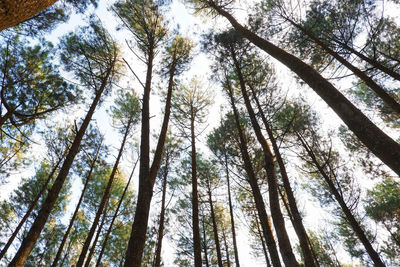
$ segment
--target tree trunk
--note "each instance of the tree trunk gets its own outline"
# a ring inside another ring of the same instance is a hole
[[[212,197],[211,190],[210,182],[208,180],[208,193],[210,209],[211,213],[211,217],[213,226],[213,231],[215,243],[216,248],[217,256],[218,267],[223,267],[221,250],[220,245],[219,237],[218,233],[218,229],[215,216],[214,209],[212,201]]]
[[[254,44],[285,65],[299,76],[305,82],[322,98],[365,145],[380,159],[396,173],[400,176],[400,145],[387,135],[379,128],[375,125],[358,109],[330,83],[311,67],[296,57],[290,54],[257,35],[246,28],[236,21],[234,17],[217,5],[212,1],[206,1],[210,6],[215,9],[218,13],[227,18],[235,29]]]
[[[52,267],[56,267],[61,257],[63,249],[68,237],[70,232],[72,229],[75,220],[79,210],[85,193],[87,189],[88,184],[91,178],[91,175],[94,169],[96,161],[97,161],[101,146],[101,144],[99,144],[95,157],[92,161],[89,172],[88,171],[87,177],[78,202],[74,212],[70,220],[70,222],[61,242],[61,243],[52,264]]]
[[[114,214],[111,222],[104,238],[103,244],[96,263],[96,267],[98,267],[100,266],[102,257],[104,252],[107,245],[108,239],[111,233],[113,225],[118,214],[120,208],[122,204],[124,198],[127,191],[137,165],[139,159],[138,159],[135,164],[130,175],[126,186],[125,187],[120,199],[117,207]]]
[[[299,240],[300,246],[302,250],[304,257],[305,262],[305,266],[318,266],[315,256],[312,251],[311,244],[307,241],[309,240],[304,226],[302,222],[302,218],[298,209],[295,197],[292,189],[290,183],[286,168],[278,146],[276,140],[274,136],[271,128],[266,118],[257,96],[253,87],[249,86],[252,91],[253,97],[255,101],[260,115],[272,145],[273,149],[279,168],[284,188],[288,199],[290,212],[293,218],[292,223]]]
[[[236,239],[236,233],[234,219],[233,207],[232,202],[230,185],[230,181],[228,164],[227,155],[225,150],[225,168],[227,180],[227,184],[228,196],[229,207],[231,222],[231,227],[233,243],[234,250],[235,260],[236,267],[240,267],[238,252],[237,244]]]
[[[162,242],[164,234],[164,230],[165,212],[166,197],[167,183],[169,159],[167,154],[165,169],[164,167],[164,175],[163,180],[161,209],[160,216],[158,233],[156,249],[155,254],[155,258],[154,267],[160,267],[161,265],[161,256]]]
[[[165,110],[162,127],[161,129],[153,163],[150,170],[149,155],[149,129],[150,125],[149,116],[149,103],[152,71],[153,53],[151,53],[150,61],[149,61],[145,88],[142,103],[142,120],[140,156],[139,185],[139,189],[134,220],[132,225],[132,229],[127,251],[125,263],[124,267],[140,267],[146,238],[146,234],[151,201],[155,179],[159,168],[169,122],[173,84],[173,79],[175,72],[175,63],[173,61],[171,66]],[[160,153],[160,159],[157,158]]]
[[[77,153],[78,153],[81,141],[92,117],[106,85],[113,68],[112,65],[108,71],[100,87],[80,128],[76,135],[69,151],[54,183],[35,220],[26,236],[23,240],[19,249],[9,265],[9,267],[23,266],[27,258],[34,247],[39,236],[57,199],[59,193],[68,175],[70,169]],[[113,65],[115,64],[114,60]]]
[[[373,80],[363,72],[355,66],[353,65],[344,58],[334,51],[323,42],[306,29],[289,18],[284,18],[287,20],[295,27],[299,30],[306,35],[330,55],[351,71],[364,82],[371,89],[383,100],[385,104],[389,106],[394,112],[400,114],[400,104],[391,96],[380,86]]]
[[[0,6],[0,31],[10,27],[15,26],[20,23],[28,19],[45,9],[54,4],[58,0],[2,0]]]
[[[271,265],[266,248],[265,241],[261,231],[259,223],[257,218],[255,215],[254,219],[255,218],[257,228],[257,232],[259,236],[262,246],[263,252],[267,266],[267,267],[271,267]]]
[[[192,220],[193,234],[194,256],[194,267],[202,267],[201,250],[199,223],[199,206],[198,195],[197,182],[196,147],[195,136],[194,125],[195,121],[193,110],[191,112],[191,159],[192,167],[191,165],[192,177]]]
[[[236,125],[240,140],[239,144],[241,152],[248,181],[251,187],[259,218],[262,224],[263,231],[265,239],[267,243],[268,249],[270,253],[272,262],[275,267],[281,267],[281,265],[279,257],[268,216],[266,210],[263,198],[258,185],[257,181],[248,151],[247,144],[245,140],[244,134],[241,128],[238,112],[234,101],[232,89],[229,83],[229,80],[227,80],[228,92],[230,98],[233,111],[235,119]]]
[[[86,255],[95,232],[95,230],[100,220],[101,216],[110,196],[111,190],[112,185],[115,177],[116,171],[117,173],[119,163],[122,156],[125,144],[128,136],[131,129],[131,126],[133,122],[133,115],[130,117],[126,127],[124,135],[118,154],[111,173],[106,187],[104,192],[98,209],[90,230],[84,244],[76,266],[79,267],[83,266]]]
[[[7,242],[5,246],[3,248],[0,253],[0,260],[2,259],[11,245],[20,230],[26,221],[29,217],[34,208],[37,204],[40,198],[44,193],[47,188],[48,185],[62,160],[62,158],[61,157],[53,168],[38,194],[37,194],[35,198],[32,202],[25,214]]]
[[[347,205],[341,194],[338,191],[336,187],[333,182],[325,171],[323,166],[321,166],[312,150],[301,135],[297,133],[297,137],[302,144],[307,153],[327,184],[331,192],[341,208],[344,214],[347,221],[365,248],[371,259],[374,263],[375,266],[384,267],[385,265],[381,259],[379,255],[372,246],[367,237],[364,231],[359,223],[353,215],[350,209]]]
[[[280,208],[277,179],[275,169],[273,157],[269,146],[262,133],[249,99],[246,89],[245,82],[241,71],[241,67],[236,57],[235,51],[232,47],[231,54],[239,80],[240,87],[247,111],[250,117],[251,123],[256,135],[258,141],[262,148],[264,156],[265,166],[264,166],[267,176],[268,187],[271,215],[277,236],[281,254],[284,263],[288,266],[299,266],[291,247],[290,240],[285,227],[285,221]]]
[[[99,238],[105,222],[107,215],[107,206],[104,210],[103,216],[99,226],[97,230],[97,232],[94,240],[90,250],[84,266],[87,267],[89,266],[92,258],[94,254],[96,249],[96,245]]]
[[[208,252],[207,252],[208,250],[206,242],[207,242],[206,234],[205,230],[204,215],[202,220],[203,230],[203,248],[204,252],[205,262],[206,267],[210,267],[208,259]]]
[[[230,259],[229,248],[227,242],[226,234],[224,229],[222,229],[224,243],[226,256],[227,267],[231,267]]]

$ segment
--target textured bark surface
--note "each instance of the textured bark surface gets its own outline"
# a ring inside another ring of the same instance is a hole
[[[341,93],[328,81],[310,66],[299,59],[257,35],[240,24],[235,18],[212,1],[206,2],[220,14],[229,20],[233,27],[251,42],[286,66],[295,73],[317,93],[343,121],[349,128],[371,151],[375,155],[390,168],[400,176],[400,145],[374,124]]]
[[[15,26],[20,23],[27,20],[48,7],[54,4],[58,0],[0,0],[0,31],[10,27]]]
[[[218,227],[216,221],[214,209],[212,201],[212,195],[211,191],[210,184],[208,184],[208,193],[209,199],[208,199],[210,207],[210,211],[212,220],[213,230],[214,237],[216,250],[217,254],[217,259],[218,267],[223,267],[222,258],[221,248],[219,238],[218,231]]]

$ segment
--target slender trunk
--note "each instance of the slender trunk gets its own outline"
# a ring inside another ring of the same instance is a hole
[[[233,27],[240,33],[254,44],[285,65],[299,76],[305,82],[322,98],[365,145],[380,159],[396,173],[400,176],[400,145],[387,135],[379,128],[375,125],[358,109],[330,83],[311,67],[299,59],[255,34],[237,22],[233,16],[210,0],[206,2],[220,14],[229,20]]]
[[[92,258],[94,254],[96,249],[96,245],[99,238],[105,222],[107,215],[107,206],[104,210],[103,216],[99,226],[97,230],[97,232],[94,240],[90,250],[84,266],[87,267],[89,266]]]
[[[38,13],[45,9],[54,4],[58,0],[31,0],[27,1],[15,0],[6,0],[1,2],[0,15],[0,31],[5,29],[16,25],[29,19]]]
[[[288,18],[284,18],[287,20],[295,27],[306,35],[324,50],[352,72],[363,81],[364,81],[366,85],[376,93],[385,103],[387,105],[395,112],[400,113],[400,104],[391,96],[380,86],[373,80],[362,71],[355,66],[349,62],[344,58],[334,51],[327,45],[322,41],[315,36],[310,32],[300,25],[296,23],[292,20]]]
[[[61,261],[60,266],[64,266],[64,263],[69,256],[69,252],[72,245],[72,239],[71,239],[68,244],[67,249],[66,248],[67,253],[65,253]]]
[[[5,122],[9,119],[10,119],[13,114],[14,113],[8,110],[3,116],[0,116],[0,128],[1,130]]]
[[[207,242],[206,235],[204,219],[204,215],[202,220],[203,232],[202,230],[203,234],[203,248],[204,252],[205,262],[206,267],[207,267],[211,266],[209,265],[208,256],[208,250],[206,242]]]
[[[238,112],[234,101],[232,89],[230,85],[228,79],[227,83],[228,87],[228,93],[230,98],[235,120],[236,126],[239,136],[240,141],[239,144],[241,152],[248,181],[251,187],[259,218],[262,223],[263,232],[271,257],[272,262],[275,267],[280,267],[281,265],[273,234],[271,229],[271,225],[267,214],[264,201],[258,185],[257,181],[248,151],[247,144],[245,140],[244,134],[241,128]]]
[[[252,86],[249,86],[252,91],[253,97],[255,101],[260,115],[267,132],[269,138],[271,142],[277,163],[278,163],[284,188],[286,193],[289,204],[290,215],[291,214],[293,218],[292,223],[299,240],[300,246],[303,253],[306,266],[318,266],[315,256],[312,251],[311,245],[308,241],[307,233],[303,224],[301,215],[297,207],[296,199],[295,199],[293,191],[291,187],[289,179],[284,162],[275,138],[258,99]]]
[[[201,250],[199,223],[199,204],[198,197],[197,180],[196,147],[195,136],[194,125],[195,121],[193,110],[191,110],[191,163],[192,167],[191,172],[192,170],[192,219],[193,235],[194,257],[194,267],[202,267]]]
[[[107,245],[108,239],[111,233],[113,225],[117,216],[122,203],[124,198],[127,191],[132,178],[138,162],[138,160],[137,160],[134,166],[130,175],[127,183],[122,194],[117,207],[115,211],[111,222],[104,238],[103,244],[96,263],[96,267],[98,267],[100,266],[102,257],[104,253],[105,249]]]
[[[371,58],[366,56],[362,53],[356,50],[344,43],[336,39],[333,39],[334,42],[340,45],[348,51],[354,54],[360,58],[361,59],[368,63],[375,68],[380,70],[386,74],[399,81],[400,81],[400,74],[387,67],[383,65],[379,62]]]
[[[32,202],[25,214],[7,242],[5,246],[3,248],[0,253],[0,260],[2,259],[11,245],[20,230],[26,221],[29,217],[34,208],[38,202],[40,198],[44,193],[47,188],[47,187],[58,167],[61,162],[61,157],[51,171],[47,179],[43,185],[41,189]]]
[[[84,244],[76,266],[79,267],[83,266],[86,255],[89,249],[89,247],[95,232],[95,230],[100,220],[100,218],[107,203],[110,195],[111,189],[115,176],[117,172],[119,163],[123,153],[127,138],[131,129],[131,126],[133,122],[133,115],[131,115],[127,124],[122,142],[115,162],[111,173],[106,187],[104,192],[98,209],[90,230]]]
[[[329,175],[325,172],[324,167],[320,165],[316,156],[310,147],[301,135],[297,133],[297,136],[299,140],[314,164],[322,176],[324,180],[327,184],[331,192],[341,208],[344,214],[347,221],[357,236],[369,255],[375,266],[385,266],[379,255],[372,246],[360,224],[353,215],[350,209],[347,205],[344,199],[337,189],[335,185]]]
[[[78,202],[74,212],[71,218],[67,229],[64,235],[55,257],[52,264],[52,267],[56,267],[61,257],[63,249],[68,237],[70,232],[72,229],[75,220],[77,215],[80,208],[80,206],[83,200],[84,195],[87,189],[89,181],[90,181],[92,173],[94,169],[96,161],[97,161],[101,146],[101,144],[100,144],[97,149],[95,157],[92,161],[89,172],[88,172],[86,180]]]
[[[261,243],[263,251],[263,252],[267,266],[267,267],[271,267],[271,264],[268,255],[266,247],[264,238],[262,234],[258,220],[256,216],[255,215],[255,219],[257,228],[257,232],[259,236]]]
[[[215,243],[216,248],[217,256],[218,267],[223,267],[222,261],[222,257],[219,238],[218,231],[218,229],[215,216],[214,209],[212,201],[212,197],[210,185],[208,180],[208,193],[210,209],[211,213],[211,217],[213,226],[213,231]]]
[[[149,118],[149,104],[151,81],[152,69],[153,53],[152,51],[148,67],[145,89],[142,102],[142,126],[140,154],[139,188],[139,190],[134,220],[132,227],[131,234],[126,255],[125,267],[140,267],[146,238],[146,234],[151,201],[153,192],[154,183],[160,164],[169,122],[173,84],[174,84],[173,79],[175,72],[175,63],[173,61],[170,71],[168,90],[162,127],[160,133],[154,158],[153,163],[150,170],[149,155],[149,129],[150,125]]]
[[[9,265],[9,267],[23,266],[27,258],[34,247],[39,236],[54,206],[60,191],[68,175],[70,169],[77,153],[78,153],[81,141],[92,117],[103,92],[107,84],[108,80],[114,66],[112,66],[107,72],[97,93],[84,120],[83,121],[81,126],[75,137],[67,156],[66,157],[55,181],[47,196],[40,210],[27,235],[23,240],[19,249]],[[113,65],[116,64],[114,59]]]
[[[276,174],[273,157],[269,146],[262,133],[249,99],[246,89],[245,82],[241,71],[241,67],[236,57],[235,49],[231,48],[231,54],[236,70],[239,79],[240,87],[247,111],[250,117],[251,123],[256,135],[257,139],[263,150],[265,165],[264,167],[267,175],[269,198],[271,214],[278,240],[278,242],[282,258],[286,266],[298,266],[296,259],[291,247],[290,240],[285,227],[285,221],[280,208],[277,179]],[[310,266],[315,266],[314,264]]]
[[[167,154],[166,162],[164,170],[163,184],[162,187],[162,195],[161,210],[160,214],[159,225],[157,241],[155,256],[155,260],[154,267],[160,267],[161,263],[161,256],[162,242],[164,234],[164,233],[165,210],[166,198],[167,182],[169,163],[169,159]]]
[[[230,258],[229,250],[228,246],[227,241],[225,230],[226,229],[222,229],[224,243],[226,256],[227,267],[231,267]]]
[[[229,171],[228,164],[227,155],[225,150],[225,168],[227,179],[227,183],[228,197],[229,207],[231,222],[231,227],[233,243],[235,259],[236,267],[240,267],[238,252],[236,237],[236,233],[235,226],[233,208],[231,195],[230,182]]]

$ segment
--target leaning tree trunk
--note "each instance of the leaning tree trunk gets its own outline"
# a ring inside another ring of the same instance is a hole
[[[265,128],[272,145],[273,149],[280,171],[283,184],[288,200],[290,213],[293,218],[292,223],[299,240],[300,246],[302,250],[304,256],[305,266],[318,266],[318,264],[309,241],[307,233],[304,226],[302,222],[302,218],[298,209],[295,197],[292,189],[290,183],[285,164],[282,157],[278,146],[276,140],[274,136],[271,128],[266,118],[260,103],[253,87],[249,86],[251,90],[258,109],[260,115]]]
[[[0,260],[2,259],[11,245],[20,230],[24,224],[31,214],[31,213],[38,202],[40,198],[44,193],[47,188],[48,185],[62,160],[62,158],[60,158],[57,163],[53,168],[38,194],[36,196],[29,207],[24,216],[4,246],[0,253]]]
[[[245,82],[241,71],[241,67],[236,57],[235,50],[231,47],[231,54],[239,80],[239,84],[246,108],[250,117],[250,120],[258,141],[262,148],[264,156],[265,166],[264,166],[267,176],[269,199],[271,214],[275,229],[282,258],[286,266],[299,266],[292,250],[290,240],[285,227],[285,221],[282,213],[280,207],[278,189],[278,185],[275,168],[273,157],[269,146],[262,133],[249,99],[246,89]],[[309,266],[316,266],[313,264]]]
[[[256,225],[257,229],[257,233],[261,242],[262,247],[263,251],[263,252],[267,266],[267,267],[271,267],[271,264],[268,255],[266,247],[264,238],[262,234],[258,220],[256,216],[255,217]]]
[[[11,262],[10,261],[9,267],[23,266],[30,253],[34,247],[47,220],[54,206],[60,191],[68,175],[70,169],[77,153],[78,153],[81,141],[97,106],[100,100],[102,94],[107,84],[108,80],[114,66],[112,66],[107,72],[98,91],[97,92],[88,112],[85,117],[81,126],[75,137],[73,142],[54,183],[47,196],[40,210],[27,235],[23,240],[19,249]],[[113,65],[115,64],[114,60]]]
[[[400,176],[400,145],[386,134],[374,124],[341,93],[328,81],[310,66],[299,59],[257,35],[243,26],[230,14],[212,1],[205,1],[220,14],[229,20],[233,27],[240,33],[254,44],[282,63],[294,72],[305,82],[322,98],[365,145],[380,159],[396,173]]]
[[[68,237],[70,232],[72,229],[75,220],[77,215],[80,208],[80,206],[83,200],[84,195],[87,189],[89,181],[90,181],[92,173],[94,169],[96,161],[97,161],[101,146],[101,144],[100,143],[96,152],[96,155],[91,164],[90,167],[84,186],[82,190],[81,195],[77,204],[74,212],[70,220],[70,222],[66,231],[60,244],[56,255],[53,261],[52,266],[52,267],[56,267],[61,257],[63,249]]]
[[[236,233],[235,226],[233,208],[231,195],[230,182],[229,172],[227,156],[225,150],[225,168],[227,179],[227,183],[228,197],[229,207],[231,222],[231,226],[233,245],[234,249],[235,261],[236,267],[240,267],[238,252],[236,237]]]
[[[262,223],[263,232],[270,254],[272,263],[276,267],[281,267],[279,256],[276,246],[271,227],[266,210],[264,201],[258,185],[257,181],[248,151],[247,144],[240,124],[239,115],[234,101],[232,89],[228,81],[227,80],[228,92],[230,98],[235,120],[236,126],[238,132],[239,138],[239,144],[242,157],[244,164],[244,168],[248,177],[248,181],[251,187],[259,218]]]
[[[118,214],[120,208],[122,204],[124,198],[127,191],[137,165],[138,160],[137,160],[134,166],[130,175],[127,183],[122,194],[117,207],[115,211],[111,222],[104,238],[103,244],[96,263],[96,267],[98,267],[100,266],[102,257],[104,253],[105,249],[107,245],[108,239],[111,233],[113,225]]]
[[[221,250],[220,245],[219,237],[218,233],[218,229],[216,221],[214,209],[212,201],[212,197],[211,190],[210,182],[208,180],[208,192],[209,202],[211,214],[212,223],[213,227],[213,231],[215,243],[216,248],[217,256],[218,267],[223,267]]]
[[[54,4],[58,0],[2,0],[0,7],[0,31],[10,27],[15,26],[20,23],[24,21],[29,19],[38,13],[49,7]]]
[[[106,187],[104,192],[98,209],[90,230],[84,244],[76,266],[79,267],[83,266],[86,255],[89,249],[89,247],[93,237],[101,216],[110,196],[111,190],[112,185],[116,174],[118,169],[119,163],[122,156],[127,139],[134,119],[133,116],[135,115],[131,115],[127,124],[122,142],[115,162],[111,173]]]
[[[365,233],[361,226],[352,213],[350,209],[347,205],[342,195],[340,194],[329,175],[325,172],[324,167],[320,165],[314,153],[310,147],[299,133],[297,133],[297,136],[302,145],[322,176],[324,180],[327,184],[331,192],[341,208],[344,214],[347,221],[360,241],[363,245],[369,255],[375,266],[380,267],[386,266],[381,259],[379,255],[372,246]]]
[[[172,92],[174,83],[173,79],[175,74],[175,70],[176,60],[171,63],[170,75],[164,115],[162,126],[159,137],[153,162],[151,167],[149,170],[149,133],[150,129],[149,104],[152,70],[153,52],[152,50],[149,62],[144,93],[142,101],[142,120],[140,158],[139,183],[139,189],[134,220],[132,226],[131,234],[128,245],[125,262],[125,267],[140,267],[145,243],[150,207],[155,179],[160,165],[162,155],[169,122]]]
[[[358,68],[349,62],[344,58],[334,51],[327,45],[322,41],[315,36],[309,31],[289,18],[284,18],[287,20],[295,27],[299,30],[306,35],[330,55],[351,71],[358,77],[371,89],[375,92],[377,96],[381,98],[387,106],[388,106],[395,112],[400,115],[400,104],[380,86],[373,80],[362,71]]]

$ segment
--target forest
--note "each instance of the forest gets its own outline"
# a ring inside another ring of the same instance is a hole
[[[235,267],[400,266],[400,0],[15,0],[0,2],[0,267],[114,266],[135,267]]]

